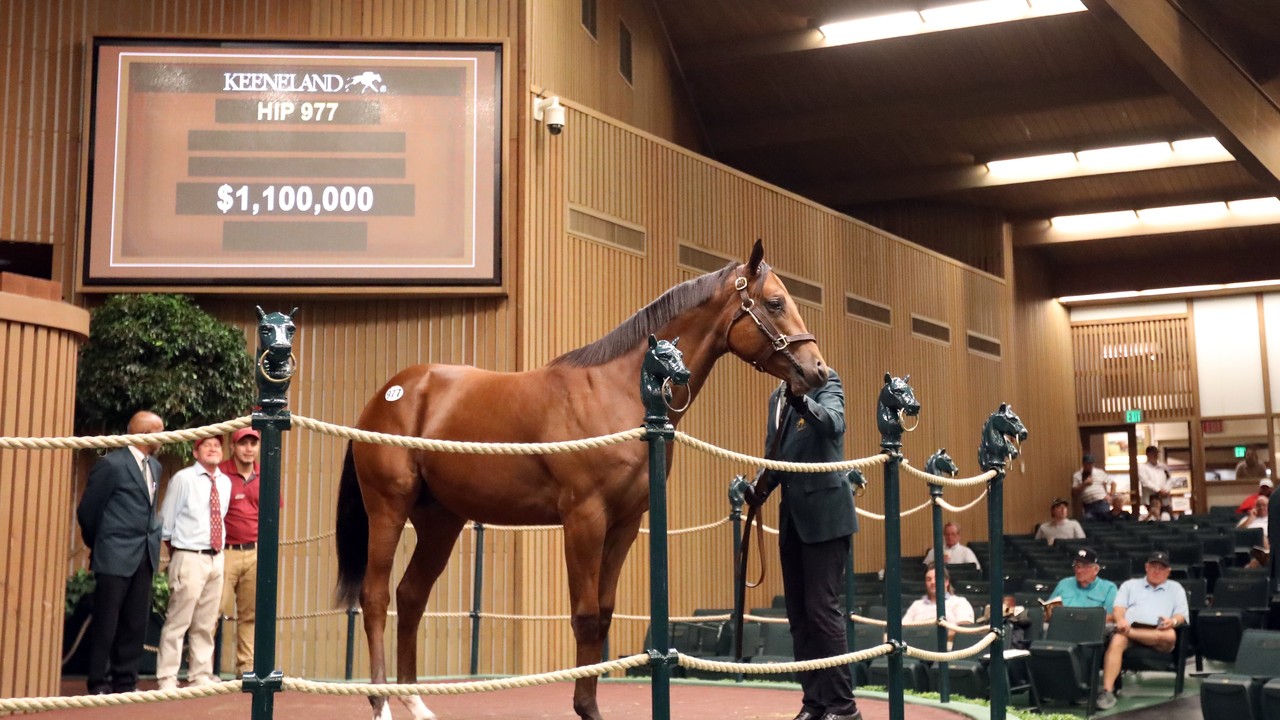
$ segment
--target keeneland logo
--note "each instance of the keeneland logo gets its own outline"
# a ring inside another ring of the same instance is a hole
[[[337,93],[357,89],[362,93],[368,92],[385,93],[387,89],[379,73],[370,70],[349,78],[333,73],[275,73],[253,72],[224,72],[224,92],[263,92]]]

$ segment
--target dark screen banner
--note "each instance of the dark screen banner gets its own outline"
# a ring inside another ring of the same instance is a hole
[[[501,58],[497,45],[331,46],[96,39],[94,51],[94,92],[90,132],[89,185],[83,282],[86,287],[114,285],[499,285]]]

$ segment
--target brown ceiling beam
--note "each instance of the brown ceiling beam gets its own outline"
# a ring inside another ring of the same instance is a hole
[[[687,72],[757,57],[781,55],[838,46],[828,44],[820,31],[816,29],[804,29],[749,39],[739,39],[683,49],[680,53],[681,62]]]
[[[1080,295],[1237,282],[1249,282],[1275,279],[1280,276],[1280,263],[1274,253],[1248,253],[1254,261],[1241,264],[1240,258],[1209,250],[1204,252],[1179,253],[1174,256],[1145,258],[1141,263],[1108,261],[1105,257],[1099,257],[1096,262],[1066,264],[1046,262],[1053,296]]]
[[[791,145],[847,139],[863,134],[903,131],[1018,114],[1041,112],[1063,109],[1088,110],[1123,101],[1164,95],[1163,89],[1146,79],[1136,80],[1131,76],[1073,78],[1057,82],[1044,82],[1018,87],[1003,87],[875,105],[861,106],[809,114],[787,115],[784,108],[772,108],[747,122],[709,128],[719,154],[723,155]]]
[[[1280,194],[1280,107],[1194,22],[1167,0],[1136,2],[1129,0],[1083,0],[1092,15],[1100,19],[1117,40],[1171,93],[1194,115],[1209,126],[1222,143],[1269,192]]]

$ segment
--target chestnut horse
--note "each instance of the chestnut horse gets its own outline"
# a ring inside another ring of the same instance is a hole
[[[562,524],[578,666],[599,662],[612,618],[619,574],[649,504],[647,445],[639,441],[574,453],[521,456],[450,454],[355,442],[349,445],[341,481],[337,516],[338,602],[350,608],[358,597],[363,611],[373,683],[386,682],[383,634],[389,602],[389,579],[397,544],[407,520],[412,520],[418,541],[397,589],[397,682],[417,682],[416,634],[432,587],[444,569],[466,520],[505,525]],[[679,339],[691,375],[687,388],[693,400],[719,358],[728,352],[790,384],[797,395],[826,383],[828,369],[781,279],[764,262],[759,240],[748,260],[675,286],[599,340],[561,356],[539,369],[516,373],[492,372],[464,366],[418,365],[402,371],[380,388],[361,414],[359,429],[416,437],[500,443],[554,442],[601,436],[637,427],[646,414],[637,387],[649,335]],[[580,718],[601,720],[596,698],[597,678],[577,679],[573,705]],[[404,701],[417,720],[435,717],[417,696]],[[390,718],[389,702],[370,697],[375,718]],[[674,412],[670,419],[674,426],[684,413]]]

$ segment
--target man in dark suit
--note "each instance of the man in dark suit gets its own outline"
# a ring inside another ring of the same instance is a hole
[[[141,445],[118,449],[104,456],[91,468],[86,489],[76,513],[84,541],[91,551],[90,565],[96,579],[87,684],[90,694],[134,691],[136,687],[150,605],[152,578],[160,559],[160,527],[155,500],[162,466],[153,456],[159,445]],[[128,427],[129,434],[162,432],[164,423],[156,414],[142,410],[133,416]]]
[[[845,562],[857,524],[851,484],[845,472],[813,473],[776,473],[782,492],[779,538],[786,609],[798,662],[848,653],[846,631],[840,600],[844,582]],[[844,396],[840,377],[831,370],[826,384],[804,395],[793,395],[784,382],[770,397],[766,448],[775,448],[775,435],[779,433],[773,459],[806,463],[843,461],[845,427]],[[794,720],[862,720],[854,699],[849,666],[799,673],[803,693],[803,708]]]

